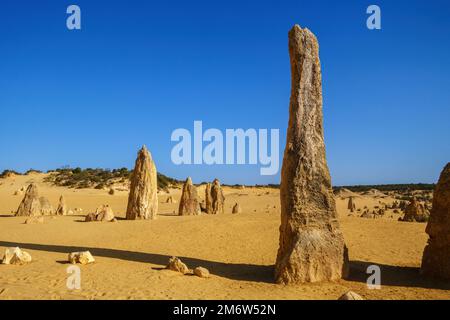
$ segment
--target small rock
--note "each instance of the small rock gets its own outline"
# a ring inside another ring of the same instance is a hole
[[[232,213],[235,214],[242,213],[242,210],[239,204],[237,203],[233,206]]]
[[[94,213],[91,213],[87,214],[85,218],[85,222],[89,222],[96,221],[96,214]]]
[[[201,267],[196,267],[193,272],[195,275],[201,278],[208,278],[210,277],[210,273],[208,269]]]
[[[166,201],[166,203],[177,203],[177,201],[172,197],[174,196],[169,196]]]
[[[68,259],[71,264],[80,264],[84,265],[95,262],[95,260],[91,253],[89,251],[85,251],[83,252],[74,252],[69,254]]]
[[[2,260],[2,264],[13,265],[22,265],[30,263],[32,259],[30,254],[26,252],[21,250],[19,247],[11,247],[13,248],[8,248],[6,249]]]
[[[89,213],[85,218],[85,222],[99,221],[104,222],[112,222],[115,218],[114,213],[112,209],[109,205],[103,205],[97,209],[95,213]]]
[[[364,300],[361,296],[356,293],[352,291],[348,291],[348,292],[341,296],[338,300]]]
[[[190,272],[189,268],[178,258],[177,257],[173,257],[169,259],[169,263],[166,268],[173,271],[179,272],[183,274],[186,274]]]

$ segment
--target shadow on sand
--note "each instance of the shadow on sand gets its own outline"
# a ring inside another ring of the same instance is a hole
[[[366,283],[367,279],[370,275],[365,272],[370,265],[376,265],[380,267],[381,271],[381,285],[409,287],[416,287],[428,289],[433,289],[450,290],[450,281],[430,278],[420,275],[420,268],[385,265],[373,262],[357,261],[350,261],[350,275],[346,280]]]
[[[98,248],[90,248],[70,246],[37,244],[29,243],[18,243],[14,242],[0,241],[0,246],[7,247],[19,247],[23,249],[61,253],[67,254],[72,252],[89,250],[95,257],[102,257],[118,259],[136,262],[140,262],[164,266],[168,263],[170,256],[166,255],[130,251],[114,249]],[[234,280],[258,282],[270,283],[274,283],[273,276],[273,266],[268,266],[245,264],[238,264],[218,262],[186,257],[178,257],[191,268],[199,266],[207,268],[212,274]],[[66,263],[63,261],[56,261],[59,263]]]
[[[380,264],[374,262],[350,261],[350,276],[345,280],[366,283],[369,276],[366,272],[368,265],[378,265],[381,269],[381,285],[409,287],[417,287],[429,289],[433,289],[450,290],[450,281],[446,281],[438,279],[431,279],[420,275],[419,268],[394,266]],[[71,252],[89,250],[94,256],[118,259],[122,260],[145,263],[164,266],[168,263],[170,256],[166,255],[104,248],[91,248],[70,246],[23,243],[0,241],[0,246],[7,247],[13,247],[18,246],[24,249],[61,253],[67,254]],[[186,257],[178,257],[191,268],[201,266],[210,270],[212,274],[233,280],[257,282],[269,283],[274,284],[273,270],[274,265],[267,266],[247,264],[238,264],[218,262]],[[65,265],[66,261],[57,261],[57,262]],[[163,268],[154,267],[153,270],[159,270]]]

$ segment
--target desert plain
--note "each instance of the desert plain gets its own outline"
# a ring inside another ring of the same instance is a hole
[[[388,209],[383,217],[375,219],[361,218],[358,212],[351,213],[348,207],[348,197],[352,195],[357,208],[370,210],[395,201],[391,194],[381,196],[376,192],[361,194],[336,194],[336,204],[340,223],[349,252],[350,274],[345,280],[297,285],[281,285],[274,282],[274,265],[279,244],[280,206],[279,189],[266,187],[223,187],[225,198],[225,213],[216,215],[178,216],[178,202],[181,195],[181,185],[158,193],[159,206],[157,220],[125,220],[128,196],[127,189],[117,188],[112,196],[107,189],[78,189],[56,186],[45,180],[49,173],[30,173],[26,175],[15,175],[0,179],[0,251],[17,246],[31,254],[33,261],[26,265],[0,265],[0,299],[210,299],[214,300],[231,299],[318,299],[335,300],[350,289],[366,299],[450,299],[450,286],[448,282],[422,277],[419,272],[422,256],[428,237],[425,231],[426,223],[406,222],[397,221],[401,214]],[[45,196],[56,209],[60,195],[65,197],[67,205],[72,211],[68,216],[46,216],[43,223],[25,224],[26,217],[14,217],[23,196],[14,192],[34,182],[38,187],[40,195]],[[70,252],[89,250],[96,259],[95,263],[81,266],[81,290],[67,289],[67,257]],[[179,257],[190,269],[200,266],[208,269],[212,275],[207,279],[166,270],[166,266],[171,256]],[[85,215],[108,203],[114,211],[117,222],[84,222]],[[369,276],[366,272],[369,265],[378,265],[381,269],[381,289],[368,289],[366,281]],[[235,202],[240,204],[242,213],[231,214]],[[205,185],[199,185],[198,189],[199,197],[204,199]],[[177,203],[166,203],[171,195]]]

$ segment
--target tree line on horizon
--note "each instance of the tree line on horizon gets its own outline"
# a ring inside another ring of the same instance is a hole
[[[127,168],[113,169],[88,168],[84,169],[80,168],[71,168],[67,166],[53,170],[48,170],[46,173],[52,174],[45,180],[58,186],[81,189],[84,188],[91,188],[102,189],[109,186],[113,181],[126,183],[130,178],[133,171]],[[392,191],[403,192],[418,190],[426,190],[433,191],[436,185],[423,183],[413,183],[409,184],[392,184],[370,185],[334,186],[332,190],[337,191],[344,188],[354,192],[365,192],[374,189],[384,192]],[[158,172],[158,189],[166,189],[172,185],[180,185],[183,181],[172,178]],[[3,178],[10,174],[19,175],[27,175],[33,173],[44,173],[43,171],[31,169],[23,173],[12,170],[5,170],[0,174],[0,178]],[[281,186],[278,184],[270,184],[264,185],[256,184],[250,186],[258,188],[272,188],[277,189]],[[222,184],[223,186],[234,187],[243,187],[239,184]],[[206,181],[199,184],[206,184]]]

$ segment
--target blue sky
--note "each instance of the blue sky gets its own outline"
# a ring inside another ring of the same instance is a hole
[[[152,153],[159,171],[177,178],[193,177],[194,183],[217,178],[227,183],[279,183],[279,176],[260,176],[259,166],[242,165],[226,166],[175,166],[169,157],[174,143],[170,141],[172,130],[179,128],[193,129],[193,120],[202,120],[204,128],[280,128],[280,158],[284,149],[290,89],[290,77],[287,32],[296,23],[313,31],[319,39],[323,75],[324,121],[327,157],[334,185],[424,182],[435,182],[442,168],[450,159],[450,2],[445,0],[425,1],[225,1],[84,1],[19,1],[7,0],[0,3],[0,151],[0,169],[26,170],[30,168],[46,170],[66,165],[103,168],[132,167],[139,147],[145,143]],[[82,14],[82,31],[69,31],[66,27],[66,8],[71,4],[79,4]],[[379,4],[382,14],[382,30],[371,31],[366,28],[366,8],[371,4]]]

